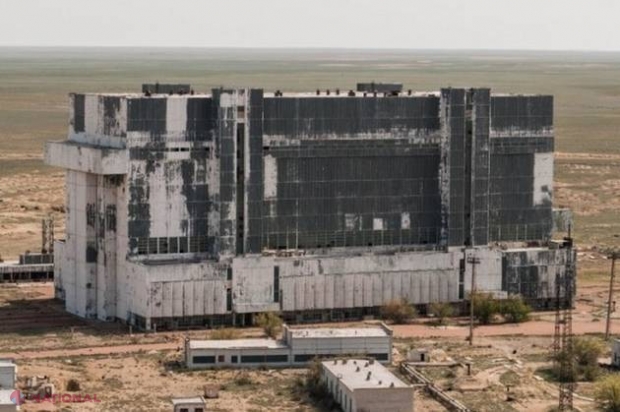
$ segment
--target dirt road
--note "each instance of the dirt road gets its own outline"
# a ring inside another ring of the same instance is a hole
[[[0,358],[12,358],[17,360],[24,359],[59,358],[69,358],[77,356],[109,355],[118,354],[123,354],[154,351],[165,351],[182,349],[180,340],[178,343],[165,343],[143,344],[111,346],[83,348],[62,350],[32,351],[21,351],[0,353]]]

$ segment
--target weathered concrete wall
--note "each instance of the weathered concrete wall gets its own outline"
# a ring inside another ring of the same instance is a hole
[[[357,411],[361,410],[371,412],[410,412],[414,410],[414,392],[413,388],[376,388],[370,389],[355,390],[354,394],[355,403],[351,411]]]
[[[93,147],[67,141],[65,142],[50,142],[46,143],[45,154],[45,162],[50,165],[66,169],[101,175],[125,174],[127,171],[127,152],[121,149],[103,148]]]

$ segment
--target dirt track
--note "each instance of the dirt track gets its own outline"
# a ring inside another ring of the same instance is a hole
[[[180,348],[181,343],[176,343],[165,343],[143,344],[96,347],[74,349],[39,351],[31,351],[0,353],[0,358],[12,358],[17,360],[24,359],[59,358],[69,358],[77,356],[84,356],[107,355],[135,353],[140,352],[176,350]]]

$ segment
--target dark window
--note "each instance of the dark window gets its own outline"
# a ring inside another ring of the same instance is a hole
[[[311,354],[301,354],[299,355],[295,355],[294,358],[294,362],[308,362],[313,360],[316,356],[317,355]]]
[[[263,355],[247,355],[245,356],[241,356],[241,363],[264,363],[265,361],[265,356]]]
[[[225,362],[225,356],[223,355],[218,355],[218,362],[221,363]]]
[[[106,208],[106,229],[109,231],[116,231],[116,206],[114,205],[107,205]]]
[[[193,359],[193,363],[198,364],[211,364],[215,363],[215,356],[194,356]]]
[[[464,299],[464,286],[465,285],[461,284],[459,286],[459,299]]]
[[[189,411],[188,408],[182,408],[181,407],[180,412],[188,412]]]
[[[230,268],[227,268],[227,280],[232,281],[233,275],[233,271],[232,267],[228,267]]]
[[[144,255],[148,253],[148,238],[141,237],[143,238],[137,238],[138,242],[138,254],[140,255]]]
[[[279,273],[279,267],[275,265],[274,269],[273,280],[273,288],[274,288],[273,292],[274,298],[274,302],[277,303],[280,301],[280,295],[279,290],[280,292],[279,282],[280,278]]]
[[[232,357],[231,355],[231,363],[238,363],[238,357],[237,355],[233,355]]]
[[[158,238],[148,238],[148,253],[151,254],[157,254],[158,252]]]
[[[182,237],[180,238],[179,239],[179,253],[187,253],[188,247],[188,238],[186,237]]]
[[[204,411],[203,408],[196,408],[195,407],[194,412],[202,412]]]
[[[227,289],[226,294],[226,310],[230,312],[231,310],[232,312],[232,293],[231,289]]]
[[[96,263],[97,259],[98,251],[95,244],[91,242],[89,242],[88,244],[87,242],[86,253],[86,262],[89,263]]]
[[[271,363],[284,363],[288,362],[288,355],[266,355],[265,358],[266,362]]]
[[[168,238],[159,238],[159,253],[161,254],[165,254],[169,253],[169,247]]]
[[[386,361],[390,358],[389,357],[387,353],[381,353],[377,354],[369,354],[369,356],[379,361]]]
[[[169,253],[178,253],[179,251],[179,245],[178,238],[176,237],[170,237],[168,241],[168,249]]]

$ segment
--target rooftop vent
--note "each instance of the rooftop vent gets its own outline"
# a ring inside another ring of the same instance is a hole
[[[191,84],[159,84],[161,83],[150,84],[142,84],[142,92],[148,95],[151,94],[187,94],[191,92]]]
[[[357,92],[372,92],[387,93],[391,94],[396,93],[400,93],[404,86],[400,83],[378,83],[372,82],[370,83],[357,83]]]

